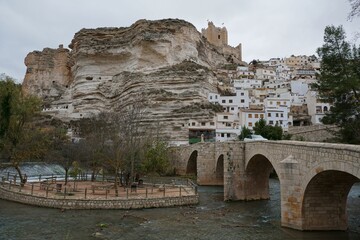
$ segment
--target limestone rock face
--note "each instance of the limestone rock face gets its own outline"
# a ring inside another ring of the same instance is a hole
[[[24,82],[24,91],[35,94],[44,98],[52,99],[51,106],[45,110],[64,120],[71,120],[102,111],[116,111],[125,106],[139,94],[146,100],[146,123],[152,125],[161,125],[161,130],[172,139],[183,140],[188,139],[187,120],[192,119],[208,119],[212,112],[207,102],[207,95],[209,91],[216,92],[217,81],[212,71],[217,66],[240,60],[233,55],[231,51],[226,51],[211,44],[199,33],[193,25],[183,20],[169,19],[156,21],[140,20],[129,27],[111,28],[83,29],[76,33],[70,45],[71,51],[63,49],[46,49],[42,52],[33,52],[26,57],[25,62],[28,68]]]
[[[45,99],[49,98],[48,101],[50,101],[61,98],[65,91],[70,85],[72,81],[70,55],[69,51],[61,46],[57,49],[44,48],[43,51],[34,51],[28,54],[25,59],[25,64],[27,68],[26,74],[22,86],[24,92],[27,93],[36,95]]]

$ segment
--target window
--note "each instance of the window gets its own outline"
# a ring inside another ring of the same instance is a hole
[[[240,102],[243,103],[246,101],[243,99],[241,99]]]
[[[223,119],[228,119],[228,116],[223,116]]]
[[[255,114],[255,118],[259,118],[259,115],[257,114]]]
[[[205,122],[201,122],[201,126],[205,126],[207,124]]]
[[[269,122],[269,125],[273,125],[273,121],[271,119]]]
[[[283,113],[281,113],[280,116],[283,117]]]
[[[280,102],[278,100],[277,105],[280,105]]]
[[[227,133],[227,137],[230,138],[230,133]]]
[[[248,118],[252,118],[252,114],[248,114]]]
[[[248,125],[250,127],[252,127],[252,122],[249,122]]]
[[[283,121],[281,120],[279,121],[282,126],[283,122]]]
[[[280,114],[276,113],[276,117],[279,117],[279,115]]]
[[[268,117],[271,117],[271,113],[268,113]]]
[[[210,96],[210,100],[212,100],[212,96]]]
[[[218,39],[220,39],[221,35],[218,35]]]
[[[244,96],[244,94],[245,93],[241,92],[241,96]]]
[[[233,99],[232,101],[230,98],[229,103],[233,103]]]
[[[192,126],[195,126],[195,122],[192,122]]]
[[[226,100],[222,100],[222,103],[226,103]]]
[[[234,107],[231,107],[231,110],[234,110]]]
[[[214,126],[214,122],[210,122],[210,125],[213,126]]]
[[[215,95],[215,99],[217,99],[217,95]]]
[[[260,118],[264,118],[264,114],[260,114]]]
[[[273,103],[271,100],[269,104],[272,105]]]
[[[221,137],[224,137],[224,133],[221,133]]]

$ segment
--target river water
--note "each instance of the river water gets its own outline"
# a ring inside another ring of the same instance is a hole
[[[12,240],[23,239],[65,239],[184,239],[252,239],[256,240],[263,239],[308,239],[360,239],[360,184],[354,185],[348,197],[348,211],[349,231],[311,232],[303,232],[280,227],[280,195],[279,184],[277,180],[270,179],[270,186],[271,200],[244,202],[223,202],[223,187],[199,187],[200,201],[199,205],[173,208],[134,210],[67,210],[63,212],[61,210],[35,207],[0,200],[0,239]]]

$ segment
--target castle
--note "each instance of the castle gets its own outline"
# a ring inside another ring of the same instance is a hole
[[[222,49],[222,51],[228,54],[233,55],[242,62],[242,48],[241,43],[237,46],[235,48],[228,45],[228,33],[226,27],[217,27],[212,23],[214,22],[209,21],[208,24],[208,28],[204,29],[206,28],[201,29],[201,32],[204,37],[211,43],[216,46]]]

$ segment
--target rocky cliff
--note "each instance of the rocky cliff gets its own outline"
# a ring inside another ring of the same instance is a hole
[[[24,93],[34,94],[50,102],[56,99],[60,99],[66,90],[70,85],[72,81],[71,68],[70,51],[63,48],[61,44],[58,49],[44,48],[43,51],[34,51],[28,54],[25,59],[25,64],[27,68],[26,74],[22,86]]]
[[[23,85],[24,91],[40,96],[48,100],[48,105],[44,110],[64,120],[85,117],[92,113],[97,113],[101,111],[117,111],[126,105],[140,93],[142,97],[146,99],[146,124],[160,124],[164,134],[174,140],[186,140],[188,136],[187,123],[188,119],[207,119],[213,112],[207,101],[207,95],[209,91],[216,92],[217,80],[211,69],[234,61],[234,55],[211,44],[199,33],[193,25],[183,20],[169,19],[156,21],[140,20],[129,27],[111,28],[83,29],[76,33],[70,45],[70,51],[62,48],[56,49],[45,49],[41,52],[35,52],[29,53],[25,60],[27,71]]]

